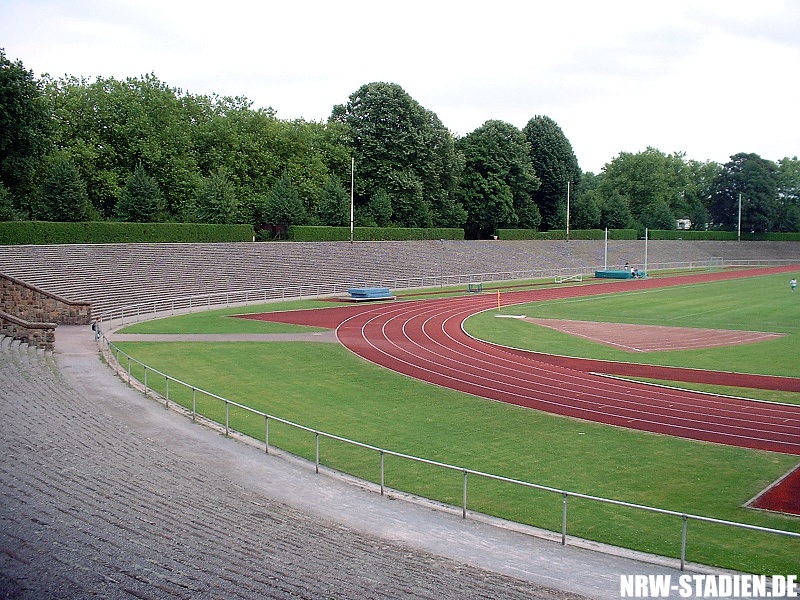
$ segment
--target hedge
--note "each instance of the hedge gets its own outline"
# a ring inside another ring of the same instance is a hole
[[[254,235],[252,225],[224,225],[185,223],[137,223],[115,222],[54,222],[32,221],[8,221],[0,223],[0,245],[131,243],[143,242],[156,243],[197,242],[207,243],[252,241]]]
[[[498,239],[505,240],[567,240],[566,230],[553,230],[542,232],[529,229],[498,229]],[[601,240],[605,239],[605,230],[601,229],[590,229],[586,230],[570,230],[569,240]],[[637,233],[635,229],[614,229],[608,231],[609,239],[620,240],[633,240],[637,239]]]
[[[451,240],[464,240],[464,230],[453,228],[410,228],[388,227],[353,227],[353,241],[390,241],[433,240],[444,239]],[[288,238],[293,241],[350,241],[350,227],[310,226],[290,226],[288,233]]]

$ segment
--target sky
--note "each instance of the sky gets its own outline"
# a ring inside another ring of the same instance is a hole
[[[152,73],[163,82],[186,93],[247,97],[255,108],[273,108],[281,119],[327,120],[333,108],[365,84],[378,81],[396,83],[456,135],[465,136],[489,120],[500,119],[521,128],[536,115],[553,118],[570,141],[583,171],[597,172],[622,152],[636,153],[652,147],[666,153],[683,152],[689,160],[724,162],[738,152],[755,153],[772,161],[800,155],[800,3],[796,0],[496,0],[478,3],[472,0],[334,1],[308,0],[229,0],[222,2],[167,0],[0,0],[0,45],[10,60],[19,60],[36,75],[127,78]]]

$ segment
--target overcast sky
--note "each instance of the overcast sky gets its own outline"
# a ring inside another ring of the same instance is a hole
[[[621,152],[639,152],[650,146],[667,153],[684,152],[690,160],[726,162],[733,153],[752,152],[772,160],[800,155],[800,2],[793,0],[624,0],[472,1],[405,0],[401,2],[292,0],[282,1],[233,0],[210,2],[203,0],[0,0],[0,43],[10,60],[18,59],[36,75],[126,78],[152,72],[167,84],[193,94],[245,96],[257,107],[272,107],[282,119],[326,120],[335,104],[342,104],[363,84],[379,80],[398,84],[456,135],[464,136],[490,119],[501,119],[521,128],[535,115],[545,115],[556,121],[571,142],[583,170],[597,172]]]

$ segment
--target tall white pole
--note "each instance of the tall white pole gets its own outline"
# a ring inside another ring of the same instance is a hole
[[[566,216],[566,238],[568,242],[570,238],[570,183],[568,180],[567,185],[567,193]]]
[[[350,215],[350,243],[353,244],[354,222],[354,157],[351,157],[351,180]]]
[[[608,229],[606,226],[605,230],[604,255],[604,270],[607,270],[607,266],[608,246]]]
[[[739,202],[738,211],[738,221],[737,236],[737,240],[740,241],[741,237],[741,228],[742,206],[742,195],[740,192],[738,198]]]
[[[645,250],[644,267],[644,271],[646,275],[648,268],[648,246],[649,230],[647,227],[645,230]]]

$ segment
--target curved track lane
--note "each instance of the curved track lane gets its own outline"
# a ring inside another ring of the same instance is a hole
[[[724,444],[795,454],[800,454],[800,407],[721,397],[611,379],[567,366],[569,361],[553,364],[530,353],[505,348],[471,338],[462,329],[463,322],[468,316],[497,306],[496,296],[484,295],[417,302],[400,302],[367,308],[345,318],[336,331],[342,344],[367,360],[406,375],[435,384],[486,398],[557,414],[635,429]],[[507,293],[502,296],[504,305],[550,299],[725,279],[754,273],[753,271],[616,283],[609,287],[593,285]],[[776,271],[760,269],[757,274]]]

